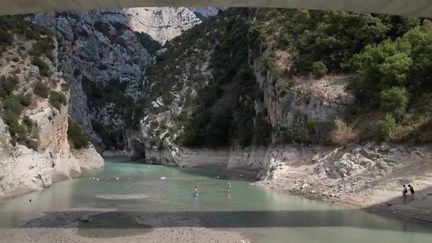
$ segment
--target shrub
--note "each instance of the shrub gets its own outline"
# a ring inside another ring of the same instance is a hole
[[[36,57],[40,57],[40,56],[44,55],[50,59],[52,59],[49,57],[52,57],[52,51],[54,48],[54,44],[52,43],[52,39],[48,37],[40,40],[34,44],[32,48],[29,52],[32,55]]]
[[[28,134],[29,133],[33,132],[32,131],[34,122],[33,121],[30,117],[26,115],[23,119],[23,121],[22,121],[25,126],[26,126]]]
[[[37,82],[34,88],[34,93],[39,96],[43,98],[48,98],[49,93],[49,89],[42,81],[38,81],[40,82]]]
[[[383,111],[388,112],[390,112],[397,116],[402,116],[405,111],[408,104],[409,99],[409,95],[405,88],[394,87],[394,88],[389,89],[381,91],[380,96],[380,107]]]
[[[9,131],[12,137],[18,136],[20,137],[24,137],[26,133],[26,131],[25,127],[19,124],[18,115],[9,111],[6,111],[4,115],[4,120],[7,125],[8,125],[9,129]]]
[[[0,29],[0,45],[5,46],[9,46],[13,44],[13,38],[12,34],[11,34],[7,31]]]
[[[49,98],[49,102],[51,105],[59,110],[60,110],[62,105],[66,105],[67,104],[67,100],[66,96],[62,93],[55,91],[51,91],[50,94]]]
[[[61,90],[64,92],[68,92],[69,90],[69,84],[67,83],[62,83],[61,86]]]
[[[326,75],[328,71],[327,66],[321,61],[317,61],[319,62],[314,62],[311,67],[311,72],[316,78],[320,78]]]
[[[14,76],[4,77],[3,75],[0,79],[0,96],[4,98],[12,93],[16,88],[18,83],[18,79],[16,75],[12,75]]]
[[[18,116],[20,115],[24,107],[21,104],[18,97],[16,96],[10,96],[6,98],[3,104],[3,108],[7,111],[17,115]]]
[[[31,101],[31,96],[30,94],[24,95],[21,94],[17,96],[18,99],[21,105],[26,107],[30,105]]]
[[[377,133],[378,138],[383,139],[389,138],[396,127],[396,121],[392,114],[387,114],[384,119],[384,120],[377,123],[376,131]]]
[[[69,118],[69,125],[68,130],[67,132],[69,141],[70,141],[74,148],[78,149],[88,147],[90,142],[88,137],[83,127]]]
[[[48,65],[41,59],[38,57],[33,57],[32,62],[32,64],[38,67],[40,75],[47,77],[51,76],[50,69]]]
[[[330,136],[331,142],[337,145],[343,145],[347,144],[351,142],[357,137],[357,133],[353,128],[346,124],[344,120],[340,118],[336,118],[334,122],[335,124],[335,128],[330,134]]]

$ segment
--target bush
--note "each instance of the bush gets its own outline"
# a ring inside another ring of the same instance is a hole
[[[396,121],[392,114],[387,114],[383,121],[378,122],[377,125],[376,130],[378,138],[382,139],[383,140],[389,138],[392,134],[394,130],[396,127]]]
[[[16,88],[18,83],[18,79],[16,75],[12,75],[14,76],[4,77],[3,75],[0,79],[0,97],[5,98],[13,92]]]
[[[51,91],[50,94],[49,98],[49,102],[51,105],[59,110],[60,110],[62,105],[66,105],[67,104],[67,100],[66,96],[62,93],[55,91]]]
[[[320,78],[326,75],[328,71],[327,66],[321,61],[317,61],[319,62],[314,62],[311,67],[311,72],[316,78]]]
[[[9,111],[6,111],[4,115],[4,120],[7,125],[8,125],[9,129],[9,133],[10,133],[12,137],[18,136],[20,137],[24,137],[26,134],[26,130],[24,126],[20,125],[18,117],[18,115]]]
[[[26,115],[23,119],[23,122],[26,126],[28,131],[31,131],[31,129],[33,125],[33,121],[30,117]]]
[[[37,82],[34,88],[34,93],[39,96],[43,98],[48,98],[49,93],[49,89],[42,81],[38,81],[40,82]]]
[[[49,67],[43,60],[38,57],[33,57],[32,62],[32,64],[38,67],[40,75],[47,77],[51,76],[50,68]]]
[[[343,145],[347,144],[351,142],[356,138],[358,133],[351,127],[348,125],[346,123],[343,119],[337,118],[336,118],[334,122],[335,124],[335,128],[330,134],[330,136],[331,142],[337,145]]]
[[[52,57],[52,51],[54,48],[54,44],[52,43],[52,39],[49,37],[40,40],[34,44],[32,48],[29,52],[32,55],[36,57],[40,57],[40,56],[44,55],[50,59],[52,59],[49,57]]]
[[[85,148],[89,146],[89,139],[83,127],[69,118],[68,123],[69,123],[68,130],[67,132],[69,141],[70,141],[74,148],[78,149],[83,148]]]
[[[24,95],[21,94],[17,96],[18,99],[21,105],[25,107],[29,106],[31,102],[31,96],[30,94]]]
[[[395,88],[388,89],[380,92],[380,107],[383,111],[392,113],[397,116],[402,116],[405,111],[408,104],[409,99],[409,95],[405,88],[393,87]]]
[[[17,115],[18,116],[20,115],[24,107],[20,102],[18,97],[16,96],[10,96],[6,98],[3,104],[3,108],[7,111]]]
[[[0,46],[9,46],[13,44],[13,38],[12,34],[11,34],[7,31],[0,29]]]

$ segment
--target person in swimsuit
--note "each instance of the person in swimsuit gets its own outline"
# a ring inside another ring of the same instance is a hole
[[[405,185],[403,185],[402,196],[404,201],[405,201],[408,191]]]
[[[228,180],[226,188],[226,192],[231,192],[232,188],[232,184],[230,180],[229,182]]]
[[[199,189],[198,185],[195,185],[193,188],[193,196],[198,197],[199,197]]]
[[[408,187],[410,191],[411,197],[411,199],[414,199],[414,194],[415,192],[413,187],[409,184]]]

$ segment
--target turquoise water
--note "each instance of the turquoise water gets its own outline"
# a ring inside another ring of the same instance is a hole
[[[432,227],[379,216],[330,204],[309,200],[299,197],[265,191],[249,184],[252,183],[239,175],[230,178],[234,187],[231,193],[224,192],[227,177],[209,169],[178,168],[130,163],[119,160],[107,161],[106,168],[85,173],[82,177],[55,184],[51,188],[7,201],[0,204],[0,227],[18,227],[26,220],[40,216],[47,212],[77,208],[114,208],[122,212],[150,215],[176,215],[199,218],[206,227],[240,232],[255,242],[348,242],[352,243],[361,242],[397,242],[432,242]],[[200,185],[200,198],[192,197],[192,188],[194,184]],[[126,228],[122,220],[118,228]],[[176,226],[173,222],[163,227]],[[135,197],[123,199],[125,195]],[[137,227],[133,224],[129,227]]]

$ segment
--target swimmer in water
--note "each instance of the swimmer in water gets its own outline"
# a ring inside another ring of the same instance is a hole
[[[232,188],[232,184],[230,180],[229,182],[228,180],[226,188],[226,192],[231,192]]]
[[[193,196],[198,197],[199,197],[199,189],[198,185],[195,185],[193,188]]]

